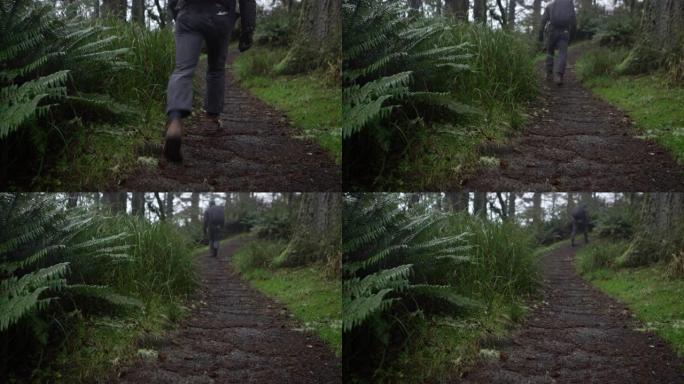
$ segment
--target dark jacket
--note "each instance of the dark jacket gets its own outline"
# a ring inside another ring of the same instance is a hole
[[[576,221],[586,222],[588,221],[588,217],[586,209],[586,207],[582,205],[581,205],[577,207],[572,211],[572,218]]]
[[[224,207],[215,205],[209,207],[204,214],[204,232],[209,234],[209,238],[214,241],[218,236],[220,231],[223,227],[225,223]]]
[[[236,19],[239,15],[241,22],[241,31],[244,33],[250,33],[254,31],[256,24],[256,0],[239,0],[240,10],[238,14],[236,7],[236,0],[212,0],[221,4],[228,12],[235,13]],[[175,20],[179,11],[185,7],[189,3],[193,1],[208,1],[206,0],[169,0],[168,6]]]
[[[546,7],[541,21],[541,25],[539,35],[539,39],[543,41],[543,35],[546,28],[547,24],[551,23],[553,28],[561,28],[563,29],[567,28],[573,34],[577,27],[576,13],[572,4],[572,0],[556,0],[550,4]],[[569,20],[569,25],[565,25],[559,26],[553,25],[553,19],[554,7],[557,2],[569,2],[570,6],[566,7],[559,7],[557,11],[567,12],[567,14],[562,14],[560,19]]]

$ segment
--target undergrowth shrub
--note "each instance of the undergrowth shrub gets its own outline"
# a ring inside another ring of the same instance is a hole
[[[596,77],[608,75],[613,77],[617,72],[617,67],[621,64],[630,52],[624,48],[617,48],[613,49],[596,47],[589,50],[580,58],[576,64],[576,71],[581,80],[589,80]]]
[[[87,267],[97,263],[104,270],[131,263],[130,246],[121,241],[127,237],[126,231],[116,231],[95,237],[86,235],[96,230],[103,220],[90,213],[77,210],[66,211],[56,206],[50,196],[24,195],[2,193],[0,197],[0,260],[0,350],[6,352],[11,344],[13,354],[2,353],[0,357],[0,375],[10,368],[16,372],[30,369],[35,362],[30,359],[42,354],[49,340],[64,337],[63,320],[75,311],[87,313],[102,308],[102,301],[115,306],[142,306],[141,301],[120,294],[112,287],[102,283],[102,278]]]
[[[510,298],[533,291],[535,285],[535,266],[528,236],[513,224],[492,223],[469,216],[458,214],[446,214],[425,205],[406,207],[398,194],[359,195],[346,195],[343,216],[343,324],[344,340],[343,367],[352,380],[373,377],[396,358],[413,334],[415,329],[419,329],[427,316],[444,315],[461,319],[477,311],[483,311],[498,298]]]
[[[292,10],[288,10],[284,7],[277,7],[269,11],[265,11],[258,15],[257,28],[254,34],[254,40],[256,44],[265,45],[272,47],[288,47],[292,42],[292,37],[296,35],[296,30],[298,22],[298,17],[299,13]]]
[[[626,241],[614,241],[598,240],[587,245],[578,251],[578,265],[581,272],[586,273],[594,271],[601,268],[610,268],[616,266],[616,261],[625,251],[630,244]]]
[[[639,214],[630,204],[622,203],[618,203],[604,211],[598,218],[595,230],[597,236],[610,239],[629,239],[633,237],[638,226]]]
[[[598,27],[598,31],[594,38],[600,46],[615,47],[624,47],[628,48],[633,46],[636,41],[637,32],[640,24],[640,18],[634,15],[626,9],[619,8],[610,16],[605,18],[603,23]]]
[[[285,248],[286,244],[284,241],[264,240],[255,240],[249,242],[240,248],[232,257],[232,263],[238,272],[243,273],[247,273],[256,269],[265,268],[269,268],[272,262]]]
[[[473,135],[481,137],[492,119],[496,120],[494,130],[503,131],[519,128],[523,122],[521,105],[536,94],[536,79],[529,46],[514,34],[481,26],[455,24],[449,20],[436,17],[425,17],[407,10],[405,1],[347,0],[343,2],[343,27],[345,31],[343,66],[344,162],[344,179],[353,188],[378,184],[383,190],[402,183],[414,183],[405,176],[441,166],[446,174],[458,159],[453,159],[453,148],[435,149],[446,142],[464,142],[463,136]],[[426,144],[434,138],[438,142],[433,145]]]

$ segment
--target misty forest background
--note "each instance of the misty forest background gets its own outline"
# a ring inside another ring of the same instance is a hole
[[[13,190],[83,190],[106,189],[117,184],[136,164],[154,162],[155,158],[139,159],[147,146],[160,144],[165,122],[166,84],[174,67],[175,51],[173,33],[174,24],[165,0],[57,0],[53,1],[1,0],[0,6],[0,183]],[[257,27],[253,49],[240,56],[234,66],[236,77],[258,97],[286,112],[295,124],[294,134],[315,139],[335,158],[339,158],[341,149],[340,66],[340,0],[267,0],[258,2]],[[238,21],[234,30],[231,54],[235,53],[241,25]],[[200,64],[196,80],[196,91],[202,90],[204,76]],[[311,106],[306,112],[300,106],[305,103]],[[202,92],[196,92],[198,108]]]
[[[546,53],[537,39],[543,10],[550,1],[541,0],[343,0],[344,53],[343,60],[344,144],[343,165],[345,190],[458,190],[465,175],[492,162],[477,151],[479,146],[503,141],[521,131],[529,114],[535,113],[535,101],[539,94],[540,62]],[[673,0],[575,0],[579,26],[571,37],[583,54],[575,68],[583,83],[603,98],[629,113],[638,125],[638,135],[655,139],[679,159],[684,159],[684,114],[679,106],[684,102],[684,2]]]
[[[339,355],[341,349],[340,226],[341,198],[340,194],[258,193],[114,193],[25,194],[0,193],[0,302],[0,382],[85,382],[106,381],[144,352],[150,340],[159,340],[192,310],[196,303],[192,295],[200,283],[194,266],[208,256],[207,240],[202,231],[202,216],[211,199],[225,208],[224,242],[238,240],[244,243],[230,259],[230,267],[264,293],[281,301],[307,330],[318,333]]]
[[[572,225],[571,213],[578,204],[587,204],[590,221],[588,246],[578,231],[576,262],[577,272],[607,293],[628,304],[639,319],[673,345],[680,354],[684,354],[684,304],[681,300],[684,288],[684,193],[489,193],[377,194],[349,193],[344,198],[343,257],[343,367],[350,383],[442,382],[458,380],[477,360],[485,340],[503,337],[522,322],[537,298],[541,282],[539,260],[556,247],[568,246]]]

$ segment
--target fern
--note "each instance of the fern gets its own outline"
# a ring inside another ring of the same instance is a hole
[[[472,247],[468,242],[469,233],[451,234],[442,234],[440,224],[445,217],[427,207],[419,205],[410,209],[403,207],[397,195],[350,195],[345,198],[343,246],[344,251],[343,282],[344,309],[343,332],[351,332],[360,327],[364,327],[370,318],[391,311],[394,305],[400,303],[410,297],[412,303],[420,303],[419,298],[438,300],[452,306],[461,307],[476,305],[475,301],[457,294],[453,287],[430,281],[414,281],[414,272],[439,262],[453,265],[471,262],[468,252]]]
[[[50,303],[66,295],[73,298],[86,296],[104,300],[119,305],[141,306],[139,301],[117,294],[106,286],[89,284],[76,278],[70,282],[70,272],[72,263],[82,257],[98,258],[114,262],[130,259],[126,252],[129,248],[123,241],[128,237],[125,233],[95,238],[84,238],[83,233],[90,230],[97,224],[97,220],[89,214],[74,211],[66,212],[53,203],[50,196],[36,196],[18,194],[0,193],[0,222],[5,229],[0,234],[0,332],[8,330],[12,326],[22,321],[28,314],[46,310]]]

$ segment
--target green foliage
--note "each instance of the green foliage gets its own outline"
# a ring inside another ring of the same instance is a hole
[[[458,184],[458,179],[478,162],[477,145],[483,141],[501,139],[522,126],[522,104],[536,94],[537,82],[528,44],[514,34],[477,25],[464,25],[436,17],[425,17],[407,10],[405,1],[348,0],[343,3],[343,28],[345,32],[345,51],[343,59],[344,168],[344,180],[353,189],[431,189],[445,189]]]
[[[257,23],[257,28],[254,35],[254,40],[256,44],[265,45],[272,47],[288,47],[292,42],[292,37],[296,35],[296,30],[298,23],[298,12],[289,11],[283,7],[278,7],[259,15]]]
[[[638,223],[639,216],[637,211],[629,204],[623,203],[618,203],[605,210],[598,218],[595,230],[596,234],[600,237],[617,240],[624,239],[631,239],[635,233]]]
[[[578,61],[576,65],[576,72],[582,80],[586,80],[601,76],[607,75],[612,76],[616,75],[618,65],[622,62],[628,54],[628,50],[621,48],[610,49],[604,48],[594,48],[587,51]]]
[[[623,8],[619,8],[610,16],[605,18],[605,22],[598,27],[598,32],[594,38],[601,46],[616,47],[631,47],[635,44],[638,28],[641,20],[631,12]]]
[[[606,293],[627,304],[644,326],[641,330],[654,332],[672,344],[673,348],[680,354],[684,354],[684,301],[680,298],[684,297],[684,280],[679,278],[673,279],[662,278],[665,273],[658,265],[645,268],[617,270],[604,269],[593,272],[587,275],[593,284]]]
[[[577,253],[577,261],[580,272],[584,274],[603,268],[610,268],[615,266],[615,262],[618,257],[623,254],[628,247],[629,243],[625,241],[613,241],[599,240],[589,244],[581,249]]]
[[[241,247],[232,257],[232,263],[236,270],[241,273],[248,273],[256,269],[261,269],[270,268],[274,259],[282,252],[286,245],[285,241],[261,240],[254,240]]]

